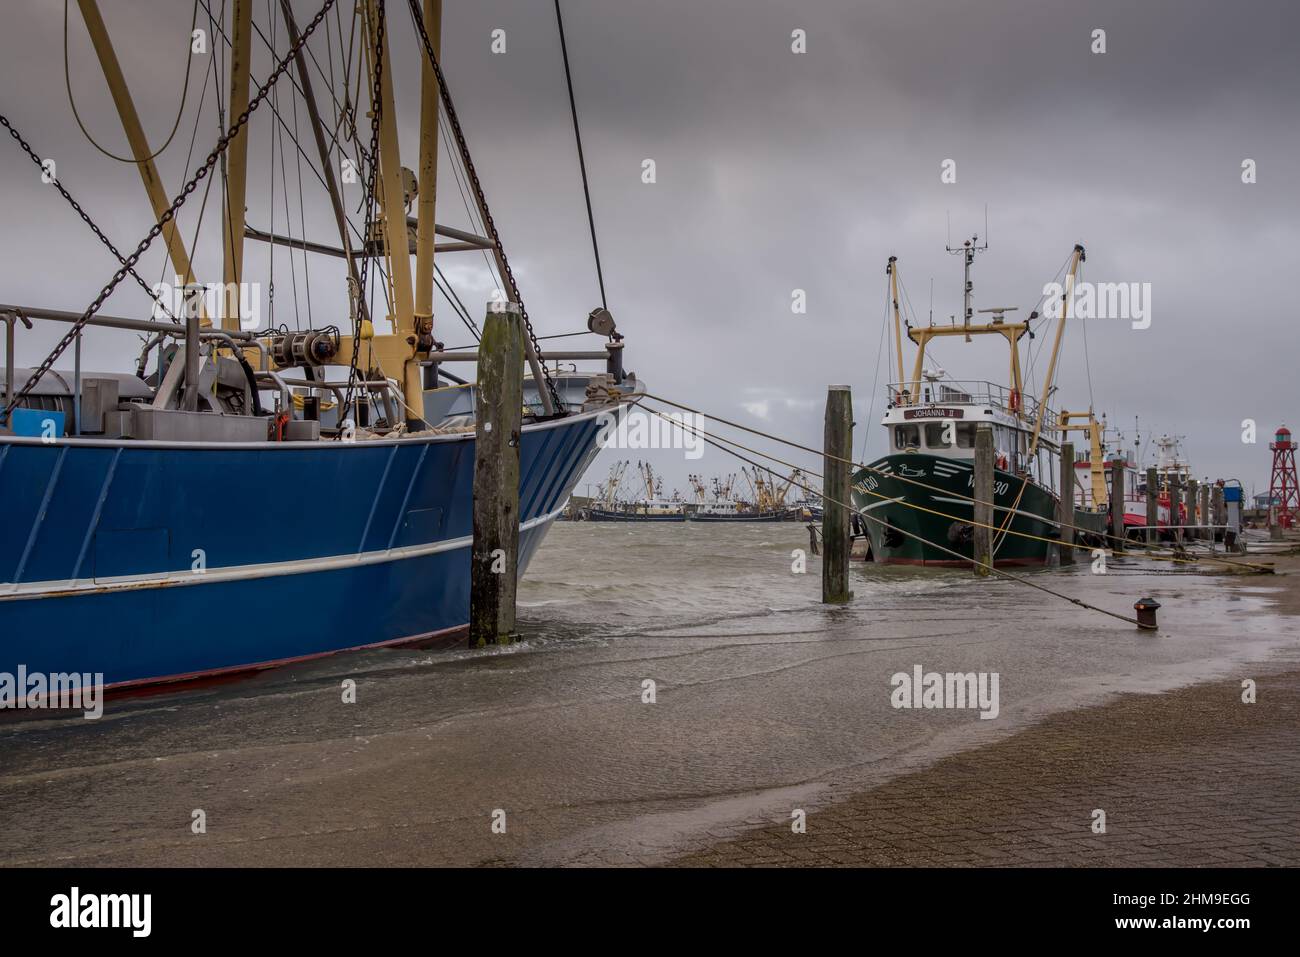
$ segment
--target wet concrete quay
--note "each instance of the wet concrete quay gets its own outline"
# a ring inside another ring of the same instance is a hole
[[[1063,592],[1126,614],[1146,594],[1161,601],[1161,631],[1154,636],[1007,581],[978,581],[967,574],[855,567],[851,606],[821,607],[816,561],[802,575],[791,572],[791,550],[807,545],[801,525],[726,528],[558,525],[520,588],[523,644],[485,652],[390,650],[339,656],[218,685],[110,701],[100,721],[29,716],[0,722],[0,864],[341,865],[729,864],[815,862],[766,854],[799,808],[809,815],[803,850],[821,846],[820,863],[932,863],[933,847],[961,844],[973,864],[998,846],[997,826],[1020,827],[1036,812],[967,828],[960,801],[1016,793],[1037,781],[1050,817],[1089,833],[1090,794],[1110,784],[1141,793],[1145,765],[1154,781],[1175,782],[1204,756],[1168,746],[1181,724],[1207,743],[1214,727],[1226,728],[1220,755],[1264,766],[1282,735],[1300,730],[1293,671],[1300,670],[1300,635],[1288,576],[1211,576],[1136,559],[1112,561],[1105,576],[1081,567],[1032,574]],[[984,721],[976,710],[894,708],[891,675],[923,671],[999,674],[998,715]],[[1144,708],[1215,687],[1225,710],[1221,719],[1200,705],[1141,737],[1164,718],[1097,719],[1037,745],[1044,730],[1140,702]],[[864,835],[883,833],[858,797],[893,786],[913,809],[920,795],[939,802],[931,814],[883,821],[910,836],[887,854],[871,851]],[[1295,862],[1295,822],[1277,807],[1259,819],[1275,832],[1250,863]],[[1093,862],[1070,839],[1046,852],[1056,863]],[[1245,706],[1232,691],[1244,677],[1259,681],[1259,703]],[[1073,755],[1064,768],[1041,763],[1055,753]],[[347,680],[356,681],[356,703],[343,702]],[[1243,768],[1201,763],[1234,778]],[[194,834],[195,811],[202,811],[207,833]],[[839,847],[816,844],[834,829]],[[1112,816],[1112,836],[1127,824]]]

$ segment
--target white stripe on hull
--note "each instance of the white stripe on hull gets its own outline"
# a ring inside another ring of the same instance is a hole
[[[472,546],[472,535],[437,542],[345,555],[328,556],[284,562],[260,563],[225,567],[198,572],[190,571],[106,578],[0,584],[0,602],[182,586],[210,584],[240,580],[322,572],[421,557]],[[551,522],[565,510],[563,506],[551,512],[520,524],[521,532]]]

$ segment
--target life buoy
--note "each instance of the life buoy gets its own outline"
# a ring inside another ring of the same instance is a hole
[[[996,460],[996,468],[1003,471],[1006,471],[1008,466],[1008,457],[1004,454],[999,454]]]

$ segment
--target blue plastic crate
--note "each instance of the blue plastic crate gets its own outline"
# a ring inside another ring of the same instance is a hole
[[[12,410],[10,424],[14,434],[19,436],[38,437],[49,435],[58,438],[64,435],[64,413],[59,411],[19,408]]]

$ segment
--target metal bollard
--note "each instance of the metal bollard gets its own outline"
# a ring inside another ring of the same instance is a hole
[[[1157,630],[1157,610],[1162,606],[1154,598],[1145,597],[1136,602],[1133,608],[1137,611],[1139,628],[1146,630]]]

